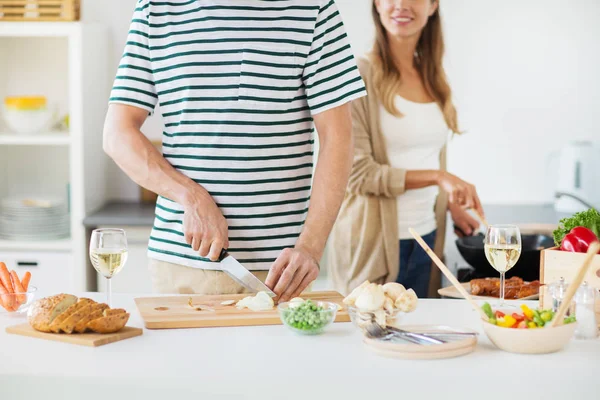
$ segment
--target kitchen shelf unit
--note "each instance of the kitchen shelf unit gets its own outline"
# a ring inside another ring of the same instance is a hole
[[[29,135],[21,135],[8,132],[9,133],[0,132],[0,145],[24,145],[26,146],[31,145],[66,146],[70,146],[71,138],[68,132],[52,132]]]
[[[58,192],[69,201],[71,238],[45,241],[22,241],[0,240],[0,261],[5,256],[15,264],[18,260],[39,259],[38,268],[45,268],[37,274],[47,280],[56,275],[63,291],[83,291],[94,289],[95,275],[89,268],[87,249],[88,240],[82,219],[105,203],[107,158],[102,151],[102,130],[114,67],[108,61],[108,37],[106,29],[99,24],[76,22],[0,22],[0,52],[3,56],[0,65],[0,100],[9,95],[45,95],[51,105],[54,100],[61,108],[60,112],[69,114],[69,132],[43,132],[33,135],[21,135],[10,132],[0,123],[0,197],[27,194],[33,188],[40,187],[37,195],[55,197]],[[35,282],[42,291],[47,283],[49,287],[57,288],[57,282]]]
[[[72,242],[70,238],[63,239],[38,241],[22,241],[4,240],[0,239],[0,255],[3,250],[18,251],[30,251],[34,249],[38,251],[54,251],[67,252],[72,250]]]

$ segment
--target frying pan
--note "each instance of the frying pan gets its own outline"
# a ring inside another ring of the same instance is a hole
[[[544,235],[524,234],[522,237],[522,251],[519,259],[513,268],[506,273],[507,278],[514,276],[520,277],[526,281],[539,280],[540,272],[540,255],[542,249],[549,248],[554,246],[554,242],[552,238]],[[470,266],[474,268],[479,276],[496,277],[500,275],[488,262],[484,252],[484,236],[481,232],[479,235],[461,237],[456,240],[456,245],[461,255]]]

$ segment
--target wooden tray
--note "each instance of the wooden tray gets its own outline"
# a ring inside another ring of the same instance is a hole
[[[0,0],[0,21],[74,21],[79,20],[80,14],[80,0]]]
[[[439,359],[456,357],[467,354],[473,351],[477,344],[477,336],[473,336],[450,341],[446,343],[438,345],[420,345],[408,343],[405,344],[401,343],[388,342],[365,337],[363,341],[368,349],[379,355],[387,357],[405,359],[420,359],[424,360],[429,359]],[[401,326],[402,329],[413,332],[435,332],[462,331],[473,331],[471,330],[462,328],[458,329],[449,329],[445,327],[429,326],[420,325],[422,326]]]
[[[444,288],[438,289],[438,294],[441,296],[452,298],[462,299],[463,297],[457,289],[453,286],[449,286]],[[532,295],[514,300],[536,300],[539,299],[539,294]],[[486,296],[471,296],[475,299],[483,300],[498,299],[498,297]],[[471,293],[470,283],[466,282],[461,284],[466,290],[470,295]],[[512,300],[514,299],[505,299],[508,300]]]
[[[5,328],[7,333],[61,342],[92,347],[96,347],[123,340],[142,335],[144,330],[132,327],[125,327],[118,332],[111,334],[86,333],[82,334],[60,334],[39,332],[33,329],[27,322],[26,323]]]
[[[147,329],[155,329],[190,328],[213,327],[274,325],[282,324],[276,307],[268,311],[255,312],[248,309],[237,309],[235,305],[224,306],[220,303],[227,300],[233,300],[237,301],[249,295],[247,293],[242,295],[216,295],[212,296],[192,295],[184,295],[165,297],[158,297],[136,298],[135,302]],[[337,313],[335,322],[349,322],[350,318],[342,303],[343,296],[336,292],[314,292],[302,294],[302,298],[318,301],[325,301],[337,303],[342,307]],[[188,300],[191,296],[194,305],[205,305],[215,310],[207,310],[197,311],[189,307]]]

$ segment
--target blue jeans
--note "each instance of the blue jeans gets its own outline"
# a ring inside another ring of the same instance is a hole
[[[396,281],[407,288],[412,288],[416,293],[419,298],[423,298],[427,297],[430,278],[430,272],[432,261],[428,255],[414,239],[405,239],[400,241],[400,270]],[[423,236],[424,241],[433,249],[437,232],[435,230],[429,234]]]

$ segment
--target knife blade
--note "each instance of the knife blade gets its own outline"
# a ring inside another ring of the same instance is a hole
[[[271,290],[253,274],[225,250],[223,250],[221,254],[220,261],[221,269],[225,272],[236,282],[246,288],[254,292],[264,291],[272,298],[276,297],[276,294]]]

